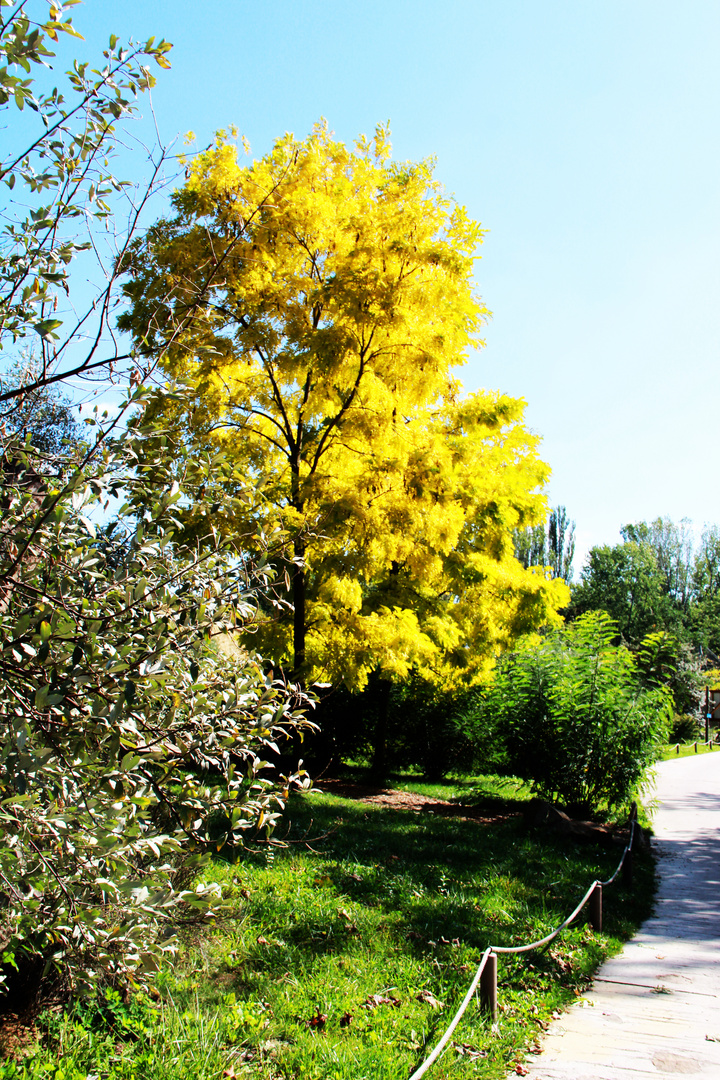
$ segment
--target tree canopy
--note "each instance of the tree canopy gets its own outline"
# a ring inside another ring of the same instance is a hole
[[[272,535],[286,562],[276,593],[289,604],[288,615],[258,630],[264,648],[303,677],[363,686],[371,670],[402,679],[413,666],[430,679],[478,675],[515,635],[546,622],[566,599],[565,586],[523,568],[513,556],[512,532],[545,516],[546,467],[537,456],[538,439],[523,425],[523,403],[493,392],[463,396],[454,371],[477,345],[486,310],[473,290],[472,273],[482,230],[433,178],[433,162],[393,163],[385,128],[348,150],[321,123],[303,143],[285,135],[265,158],[244,167],[225,135],[189,166],[187,183],[174,195],[175,218],[159,222],[125,260],[132,311],[121,324],[135,333],[138,348],[149,358],[161,354],[169,385],[187,385],[195,396],[190,412],[176,409],[171,393],[157,398],[157,406],[195,445],[222,446],[248,475],[258,478],[270,507],[261,517],[232,519],[220,508],[217,527],[232,531],[251,552],[258,536]]]
[[[717,526],[707,526],[697,540],[688,519],[677,524],[669,519],[659,518],[653,521],[628,524],[621,529],[622,544],[593,547],[589,553],[579,583],[573,587],[569,615],[574,617],[588,610],[604,610],[615,620],[622,635],[628,642],[637,644],[647,633],[666,630],[680,640],[716,652],[720,650],[720,626],[718,598],[720,591],[720,540]]]
[[[116,260],[133,233],[165,156],[159,148],[146,186],[136,198],[132,184],[117,180],[111,170],[117,125],[133,115],[137,96],[155,84],[147,63],[153,59],[162,69],[170,66],[167,55],[172,45],[162,40],[123,43],[113,34],[97,66],[76,60],[62,81],[53,86],[48,75],[53,66],[53,44],[61,37],[81,38],[68,13],[80,0],[41,4],[31,0],[10,4],[2,0],[2,11],[13,8],[0,23],[0,114],[7,116],[0,165],[0,213],[4,222],[0,247],[0,349],[25,349],[25,354],[14,358],[16,368],[24,367],[26,378],[0,388],[0,403],[12,402],[22,395],[74,376],[98,373],[105,378],[131,360],[106,333],[115,302]],[[81,251],[93,256],[102,284],[84,311],[82,299],[70,304],[70,269]],[[129,222],[128,230],[112,230],[113,200],[122,197]],[[40,69],[46,69],[40,85],[35,79]]]

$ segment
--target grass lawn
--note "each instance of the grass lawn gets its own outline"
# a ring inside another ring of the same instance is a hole
[[[228,909],[213,927],[184,927],[182,957],[174,973],[160,973],[159,999],[125,1003],[112,996],[101,1013],[48,1014],[38,1022],[39,1044],[23,1062],[0,1065],[1,1080],[203,1080],[244,1077],[260,1080],[396,1080],[408,1077],[440,1038],[466,991],[485,947],[491,944],[514,944],[542,937],[569,913],[593,878],[606,878],[614,869],[622,851],[578,844],[526,826],[519,812],[528,793],[517,784],[484,780],[429,788],[406,779],[403,788],[431,796],[484,800],[479,820],[380,805],[315,792],[292,799],[284,846],[231,862],[217,858],[210,875],[224,886]],[[605,890],[605,933],[595,933],[581,921],[543,951],[499,959],[500,1017],[494,1026],[473,1002],[454,1033],[454,1042],[428,1074],[429,1078],[502,1077],[519,1067],[553,1014],[582,994],[596,965],[618,948],[650,911],[654,870],[648,855],[637,857],[635,893],[628,895],[619,882]]]

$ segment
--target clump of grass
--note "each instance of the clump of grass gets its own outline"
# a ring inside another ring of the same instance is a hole
[[[84,1080],[89,1074],[107,1080],[244,1077],[260,1080],[393,1080],[410,1074],[440,1038],[469,984],[484,948],[541,938],[567,915],[593,878],[606,878],[618,862],[620,850],[594,849],[525,826],[520,815],[491,823],[390,808],[312,793],[292,800],[285,848],[268,850],[233,862],[217,860],[213,873],[228,897],[225,917],[211,930],[187,934],[181,967],[160,979],[161,1002],[146,1002],[139,1017],[104,1020],[77,1011],[46,1024],[45,1044],[31,1060],[0,1076],[21,1080]],[[629,896],[619,884],[605,891],[605,932],[599,935],[580,922],[544,951],[499,959],[500,1018],[495,1026],[473,1004],[456,1031],[453,1046],[433,1068],[430,1078],[501,1077],[536,1039],[553,1012],[582,994],[594,969],[626,939],[649,912],[654,872],[649,857],[640,855],[636,863],[636,889]],[[515,811],[525,795],[488,781],[454,793],[466,801],[492,799]]]

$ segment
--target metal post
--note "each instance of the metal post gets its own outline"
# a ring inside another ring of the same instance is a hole
[[[497,989],[497,954],[490,953],[482,973],[480,987],[481,1006],[484,1011],[489,1013],[494,1022],[497,1018],[498,1012]]]
[[[694,751],[697,755],[698,751],[698,745],[697,740],[694,744]]]
[[[600,882],[596,882],[594,889],[589,898],[589,907],[590,923],[593,929],[598,932],[602,932],[602,886]]]
[[[632,889],[633,883],[633,856],[632,849],[626,849],[622,866],[622,876],[624,885],[629,889]]]

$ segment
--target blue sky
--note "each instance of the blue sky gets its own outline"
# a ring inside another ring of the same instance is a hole
[[[467,389],[489,386],[526,399],[528,424],[543,437],[542,454],[552,467],[551,501],[564,504],[577,523],[580,553],[593,544],[617,542],[621,524],[661,516],[692,519],[696,527],[719,520],[718,485],[720,294],[720,4],[715,0],[690,0],[682,5],[661,0],[449,0],[383,0],[351,4],[313,0],[217,0],[203,3],[86,0],[73,16],[87,43],[75,44],[75,55],[94,56],[111,32],[127,37],[163,36],[174,43],[171,72],[159,72],[153,107],[164,140],[191,129],[203,145],[216,129],[235,123],[260,157],[285,130],[303,138],[321,115],[345,142],[389,119],[395,156],[402,159],[437,158],[436,176],[488,231],[476,275],[479,290],[493,315],[486,332],[487,347],[473,356],[461,373]]]

